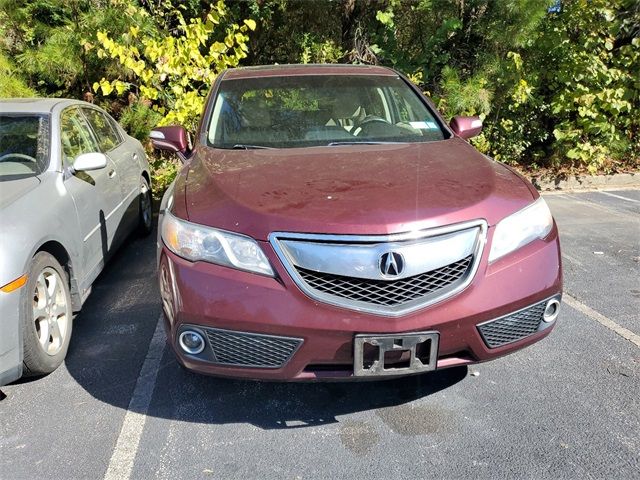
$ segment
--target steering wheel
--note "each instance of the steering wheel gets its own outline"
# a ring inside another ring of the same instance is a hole
[[[0,157],[0,162],[5,161],[5,159],[13,157],[23,160],[26,160],[35,163],[37,163],[37,159],[29,155],[21,153],[9,153]]]
[[[360,135],[367,125],[371,124],[378,123],[386,125],[391,125],[391,123],[385,119],[381,117],[373,115],[368,115],[365,117],[355,125],[354,130],[359,128],[360,130],[357,135]]]

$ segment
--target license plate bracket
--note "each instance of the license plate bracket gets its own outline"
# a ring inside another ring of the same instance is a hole
[[[379,335],[357,334],[354,338],[354,376],[379,376],[402,375],[421,372],[432,371],[436,369],[439,341],[439,332],[415,332],[404,334],[383,334]],[[388,358],[395,355],[397,357],[409,357],[405,361],[394,364],[387,362]]]

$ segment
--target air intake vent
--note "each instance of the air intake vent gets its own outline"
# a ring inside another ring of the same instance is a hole
[[[302,339],[233,331],[209,328],[205,330],[215,357],[215,363],[222,365],[259,368],[279,368],[286,364],[302,343]]]
[[[478,325],[478,329],[483,339],[489,348],[496,348],[522,339],[538,331],[542,322],[547,300],[500,318]]]

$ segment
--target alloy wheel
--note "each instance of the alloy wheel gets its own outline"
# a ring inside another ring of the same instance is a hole
[[[40,347],[47,354],[54,357],[63,347],[69,327],[69,312],[62,278],[57,271],[50,267],[46,267],[37,278],[33,296],[33,322]]]

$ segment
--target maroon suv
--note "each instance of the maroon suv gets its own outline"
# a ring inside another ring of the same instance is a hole
[[[546,204],[530,183],[512,170],[478,152],[465,140],[479,133],[483,124],[478,117],[455,117],[449,126],[416,87],[395,71],[381,67],[334,65],[294,65],[234,69],[221,74],[212,88],[193,147],[182,127],[159,127],[150,134],[156,147],[176,152],[186,163],[163,199],[159,224],[159,278],[168,338],[180,362],[189,369],[208,374],[267,379],[298,380],[405,375],[493,359],[532,344],[550,333],[558,314],[562,283],[558,230]]]

